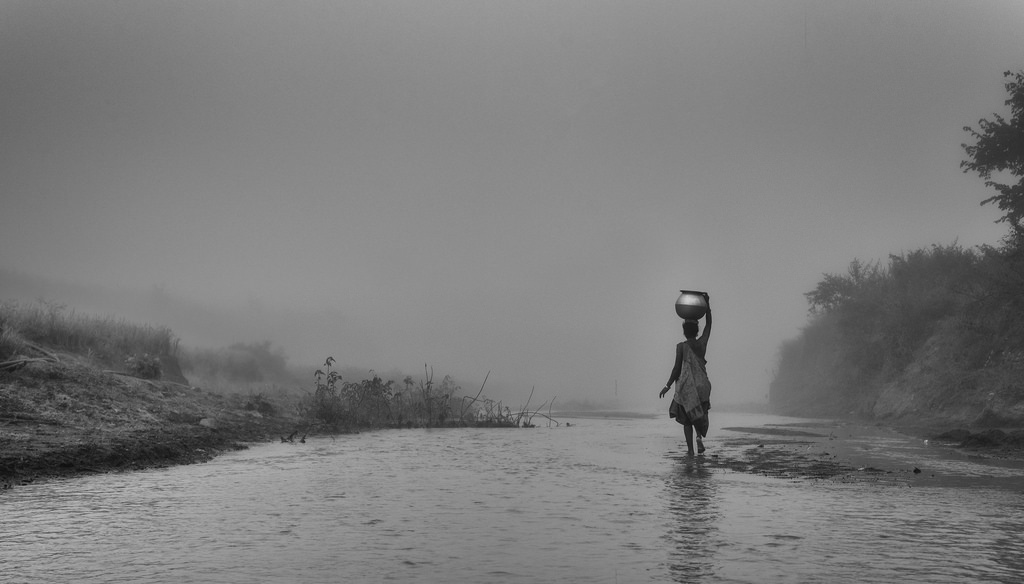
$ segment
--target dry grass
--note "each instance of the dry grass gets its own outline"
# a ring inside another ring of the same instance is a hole
[[[62,304],[42,301],[33,303],[5,302],[0,304],[0,360],[26,352],[29,344],[42,345],[53,349],[86,355],[107,362],[115,362],[135,354],[166,355],[177,355],[179,341],[169,328],[135,324],[114,317],[79,314]]]

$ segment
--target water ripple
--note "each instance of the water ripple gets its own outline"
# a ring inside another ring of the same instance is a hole
[[[452,582],[827,582],[1018,582],[1024,580],[1024,561],[1018,547],[1024,532],[1022,491],[840,484],[770,478],[715,468],[681,454],[678,427],[660,420],[579,420],[572,428],[424,430],[389,431],[313,440],[304,445],[272,444],[222,456],[207,464],[119,475],[101,475],[18,488],[0,497],[0,582]]]

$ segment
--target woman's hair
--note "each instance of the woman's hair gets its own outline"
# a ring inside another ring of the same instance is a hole
[[[695,338],[699,331],[699,327],[696,321],[687,320],[682,324],[685,338]]]

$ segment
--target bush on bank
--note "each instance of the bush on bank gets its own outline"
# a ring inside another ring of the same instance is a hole
[[[810,320],[798,337],[782,343],[769,400],[782,413],[823,415],[914,416],[970,422],[984,416],[994,423],[1011,424],[1024,423],[1024,309],[1024,254],[1010,241],[1002,248],[965,249],[956,244],[932,247],[890,257],[888,265],[867,264],[854,259],[845,274],[826,274],[815,289],[806,294],[810,307]]]

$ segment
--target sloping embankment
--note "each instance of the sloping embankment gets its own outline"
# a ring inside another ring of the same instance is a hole
[[[105,372],[77,362],[35,362],[17,371],[0,373],[0,489],[44,478],[208,461],[220,451],[241,448],[244,443],[278,439],[297,430],[299,421],[282,406],[264,398],[255,404],[250,397],[237,394],[226,396],[172,382],[146,380]]]

